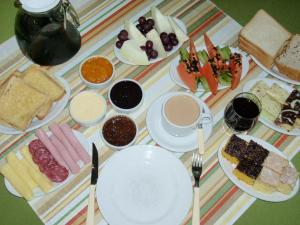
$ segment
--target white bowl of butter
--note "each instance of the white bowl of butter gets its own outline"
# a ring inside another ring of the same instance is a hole
[[[107,107],[106,101],[104,97],[101,95],[93,91],[82,91],[74,97],[72,99],[70,103],[69,109],[71,117],[78,123],[83,126],[93,126],[100,122],[104,117],[106,113]]]

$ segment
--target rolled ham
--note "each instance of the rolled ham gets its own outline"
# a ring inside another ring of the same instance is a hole
[[[43,143],[50,152],[56,161],[62,166],[67,167],[67,165],[63,158],[61,154],[52,143],[49,138],[45,131],[41,129],[39,129],[36,131],[36,135],[39,140]]]
[[[86,164],[90,162],[91,160],[90,156],[81,144],[74,134],[71,128],[66,124],[61,124],[59,126],[68,140],[76,151],[80,157],[82,161]]]
[[[64,134],[60,128],[58,124],[54,123],[50,125],[49,126],[50,131],[51,129],[52,134],[56,136],[62,143],[65,147],[69,154],[76,163],[80,160],[80,158],[76,151],[69,142],[67,138]]]
[[[55,135],[51,135],[50,138],[50,140],[52,143],[60,153],[64,159],[68,167],[72,174],[75,174],[80,172],[80,167],[78,165],[72,158],[69,154],[67,150],[66,150],[64,146],[60,141]]]

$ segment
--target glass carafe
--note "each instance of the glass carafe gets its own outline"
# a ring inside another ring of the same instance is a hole
[[[79,32],[77,29],[79,25],[78,17],[73,7],[68,0],[16,0],[15,5],[18,9],[15,20],[15,32],[17,41],[24,55],[31,59],[34,63],[45,66],[50,66],[60,64],[65,62],[77,53],[81,46],[81,37]]]

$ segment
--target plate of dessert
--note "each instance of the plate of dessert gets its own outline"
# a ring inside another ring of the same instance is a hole
[[[215,46],[206,34],[204,34],[204,38],[206,49],[196,49],[196,48],[192,40],[190,39],[189,51],[184,48],[180,48],[179,55],[172,62],[170,68],[170,75],[172,80],[179,86],[192,91],[209,91],[213,94],[216,94],[218,90],[224,89],[229,87],[234,90],[238,85],[240,81],[247,73],[249,69],[249,60],[245,53],[240,50],[239,49],[227,46]]]
[[[220,144],[218,151],[218,158],[221,166],[225,173],[232,182],[245,192],[252,196],[266,201],[277,202],[285,201],[296,195],[299,189],[299,173],[295,167],[280,150],[263,140],[247,135],[232,135],[229,139]]]
[[[260,78],[249,81],[245,85],[242,91],[250,92],[256,95],[259,99],[261,103],[262,107],[262,111],[259,120],[267,126],[279,132],[289,135],[300,135],[300,92],[292,87],[280,81],[272,79],[264,78]]]
[[[140,17],[136,23],[128,20],[124,21],[124,28],[119,33],[114,47],[114,51],[118,59],[124,63],[131,65],[148,65],[159,61],[167,57],[177,51],[182,44],[188,39],[187,32],[185,25],[181,20],[168,16],[163,15],[156,7],[152,7],[151,12],[152,18]]]
[[[4,177],[6,189],[14,195],[19,197],[23,197],[28,201],[47,194],[57,190],[73,179],[91,160],[91,145],[84,135],[77,131],[73,130],[66,124],[51,124],[49,127],[51,131],[47,133],[41,129],[37,130],[36,134],[37,138],[31,141],[16,152],[10,152],[6,157],[6,161],[0,168],[0,172]]]
[[[239,34],[239,47],[248,53],[255,63],[268,73],[281,80],[293,84],[300,85],[300,35],[291,33],[281,25],[265,11],[261,9],[255,15],[248,24],[246,24]]]
[[[0,116],[0,133],[9,134],[20,134],[34,130],[48,123],[58,115],[64,108],[68,102],[70,95],[70,87],[67,81],[59,77],[50,76],[47,71],[36,65],[32,65],[22,73],[16,72],[4,79],[0,81],[0,103],[1,107]]]

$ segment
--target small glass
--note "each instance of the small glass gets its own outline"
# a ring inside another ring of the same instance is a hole
[[[257,121],[261,111],[261,104],[258,98],[253,94],[247,92],[243,92],[235,96],[226,107],[224,113],[224,119],[225,123],[234,133],[238,133],[247,132],[249,131],[253,128]]]

